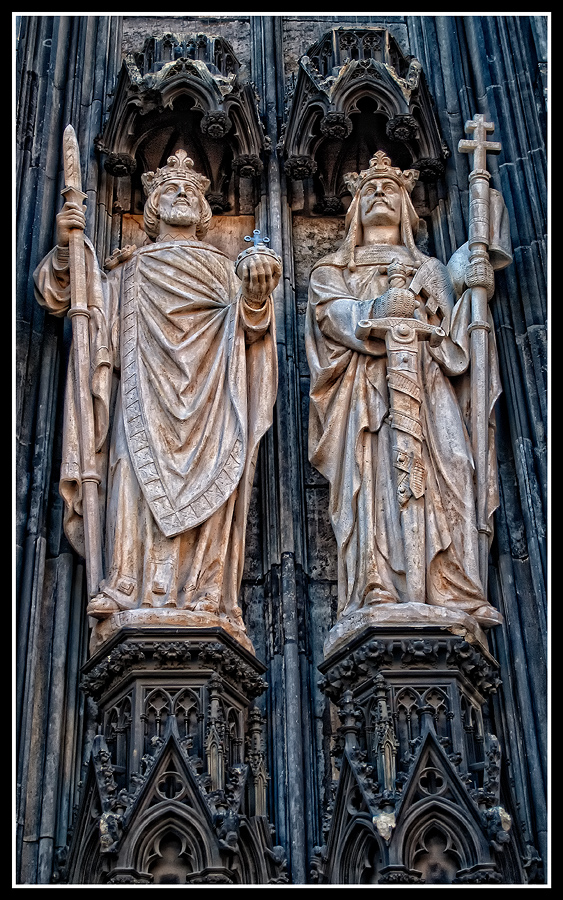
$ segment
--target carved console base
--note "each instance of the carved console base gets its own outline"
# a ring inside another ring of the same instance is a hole
[[[253,645],[246,633],[244,626],[239,626],[222,616],[209,612],[160,607],[161,608],[140,608],[118,612],[103,620],[96,623],[92,631],[90,646],[90,653],[95,653],[101,646],[124,628],[133,627],[159,626],[174,628],[221,628],[232,637],[248,651],[254,653]]]
[[[333,753],[338,774],[327,802],[324,846],[317,848],[312,875],[321,884],[439,884],[486,880],[490,882],[526,883],[510,834],[511,818],[502,805],[500,781],[501,751],[489,719],[488,699],[499,687],[498,665],[487,649],[483,633],[460,616],[456,621],[447,615],[437,622],[422,616],[413,623],[375,624],[380,607],[373,610],[374,617],[365,616],[363,628],[351,635],[335,629],[327,642],[330,652],[321,666],[321,689],[334,705],[340,724],[333,736]]]
[[[265,690],[264,665],[223,627],[189,628],[166,620],[166,625],[125,614],[118,624],[114,615],[106,640],[83,668],[82,688],[95,712],[88,770],[62,882],[73,884],[260,884],[286,882],[284,851],[273,845],[265,808],[267,778],[263,732],[264,720],[254,702]]]
[[[386,603],[370,605],[342,617],[331,630],[324,644],[324,652],[325,658],[347,642],[356,634],[371,626],[387,626],[408,628],[414,635],[418,629],[434,626],[440,628],[444,627],[453,634],[458,635],[471,643],[477,642],[485,649],[488,645],[484,631],[476,619],[462,611],[450,608],[432,606],[424,603],[410,602],[406,603]],[[490,624],[497,624],[492,619]],[[491,607],[493,615],[495,610]]]

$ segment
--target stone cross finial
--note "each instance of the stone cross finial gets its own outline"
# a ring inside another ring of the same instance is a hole
[[[458,145],[459,152],[469,153],[473,152],[474,156],[474,168],[486,170],[486,156],[487,152],[496,154],[501,152],[502,147],[500,143],[487,140],[487,134],[494,132],[494,123],[485,121],[485,117],[481,114],[476,114],[473,120],[469,120],[465,125],[465,131],[474,133],[474,139],[470,140],[461,140]]]
[[[253,241],[254,247],[258,246],[260,243],[265,244],[269,243],[270,239],[267,237],[262,237],[259,229],[255,229],[253,232],[253,236],[248,235],[243,238],[247,242]]]
[[[469,177],[470,188],[469,245],[472,250],[480,244],[484,245],[480,248],[484,253],[489,243],[489,186],[490,174],[487,169],[487,153],[499,154],[503,146],[498,142],[487,141],[487,134],[492,133],[495,127],[493,123],[486,121],[482,114],[476,114],[473,120],[469,120],[465,125],[465,130],[474,134],[474,140],[461,140],[458,145],[459,151],[465,153],[473,153],[473,167]]]

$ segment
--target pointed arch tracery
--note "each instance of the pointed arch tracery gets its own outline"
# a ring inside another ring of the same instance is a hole
[[[418,169],[420,185],[415,189],[414,202],[418,193],[421,208],[436,205],[439,195],[429,187],[439,181],[445,170],[445,161],[451,154],[442,137],[433,104],[418,60],[404,54],[394,36],[384,26],[346,27],[329,31],[300,58],[297,77],[293,76],[287,90],[287,116],[279,146],[283,150],[285,170],[292,186],[294,204],[299,202],[299,187],[295,182],[302,182],[303,202],[315,214],[326,215],[343,214],[350,200],[344,179],[345,172],[365,169],[376,150],[383,149],[397,167]]]
[[[133,824],[123,849],[124,863],[141,872],[152,873],[160,861],[173,863],[172,852],[177,847],[178,871],[185,870],[185,874],[200,871],[213,864],[215,856],[212,836],[209,825],[193,808],[174,800],[167,799],[146,810],[137,822]],[[162,857],[165,849],[166,860]]]
[[[444,873],[453,879],[457,871],[470,868],[488,856],[488,847],[479,824],[455,803],[443,796],[434,794],[427,799],[418,801],[412,805],[403,818],[399,817],[394,838],[396,856],[403,859],[407,868],[420,870],[421,859],[428,869],[433,865],[442,862]],[[453,870],[454,862],[458,869]],[[439,877],[436,873],[432,877]]]
[[[412,868],[420,871],[426,884],[448,884],[453,882],[458,871],[463,868],[461,855],[457,847],[456,840],[449,829],[441,824],[431,823],[419,837],[413,856]]]
[[[356,818],[352,820],[340,838],[333,869],[332,883],[356,885],[363,884],[377,884],[380,870],[385,865],[386,853],[382,843],[375,834],[370,820],[366,816],[364,820]]]

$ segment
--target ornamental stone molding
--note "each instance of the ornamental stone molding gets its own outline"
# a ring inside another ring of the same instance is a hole
[[[105,171],[124,183],[116,185],[120,207],[125,211],[138,212],[141,195],[136,189],[135,171],[156,170],[177,145],[184,146],[199,168],[210,180],[209,190],[215,212],[237,212],[235,177],[251,179],[260,175],[263,168],[262,157],[269,144],[258,112],[258,97],[245,67],[240,65],[229,42],[221,37],[203,34],[180,34],[166,33],[146,40],[140,51],[128,53],[124,60],[114,93],[113,101],[102,132],[96,139],[95,145],[102,157]],[[127,203],[128,178],[132,178],[132,199]],[[252,164],[241,165],[240,159],[252,160]]]
[[[373,884],[496,883],[511,881],[512,818],[501,802],[501,752],[498,739],[487,731],[487,699],[498,689],[498,664],[485,647],[477,643],[471,644],[443,629],[370,629],[345,646],[335,649],[319,667],[324,676],[319,685],[335,705],[340,724],[334,733],[332,754],[339,774],[327,798],[323,824],[324,844],[317,848],[311,864],[311,879],[318,884]]]
[[[268,688],[263,676],[264,667],[254,656],[243,651],[219,629],[188,629],[179,637],[172,638],[175,629],[163,629],[150,631],[150,640],[142,630],[131,629],[125,641],[119,634],[93,655],[84,669],[81,685],[83,692],[97,701],[117,683],[152,671],[208,671],[217,673],[242,690],[250,702],[260,695]]]
[[[436,183],[443,176],[445,160],[451,155],[441,135],[433,104],[420,63],[415,57],[405,55],[390,31],[381,26],[341,27],[328,32],[301,57],[298,71],[286,86],[286,117],[278,147],[285,161],[285,170],[291,182],[300,181],[314,176],[314,213],[321,215],[335,215],[335,205],[324,201],[335,197],[340,200],[347,192],[343,177],[346,171],[357,167],[357,154],[363,150],[365,157],[360,164],[366,165],[370,155],[377,149],[384,148],[395,163],[405,168],[418,168],[423,174],[417,194],[425,196],[425,185]],[[424,204],[437,202],[425,197]]]

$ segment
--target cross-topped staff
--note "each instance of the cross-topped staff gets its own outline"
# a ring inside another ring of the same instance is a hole
[[[98,490],[100,480],[95,467],[95,445],[94,416],[90,380],[89,312],[87,305],[87,297],[83,230],[74,227],[69,234],[69,258],[71,305],[68,315],[72,320],[74,361],[76,373],[76,399],[80,447],[81,481],[88,592],[90,598],[97,593],[102,576],[102,561]],[[67,202],[81,204],[87,196],[81,191],[81,175],[78,143],[73,127],[69,124],[63,133],[63,156],[65,184],[62,194]]]
[[[498,154],[502,148],[500,142],[492,142],[487,140],[487,134],[494,132],[494,123],[485,121],[484,115],[480,114],[476,114],[473,120],[469,120],[465,125],[465,131],[476,134],[473,140],[461,140],[458,145],[459,152],[473,153],[474,169],[482,175],[488,180],[491,176],[486,169],[486,156],[487,152]]]
[[[466,132],[473,134],[473,139],[460,141],[457,148],[461,153],[473,153],[473,168],[469,175],[470,193],[469,218],[469,259],[465,279],[467,285],[471,290],[471,323],[469,327],[471,338],[471,433],[474,457],[476,485],[477,523],[479,534],[479,567],[485,598],[487,594],[487,583],[490,530],[487,499],[489,436],[489,394],[488,390],[489,372],[488,347],[490,327],[488,321],[488,304],[494,292],[494,272],[489,260],[490,226],[489,172],[486,167],[488,153],[499,154],[502,148],[500,143],[487,140],[487,135],[494,131],[494,124],[485,120],[483,114],[478,114],[464,125]]]

